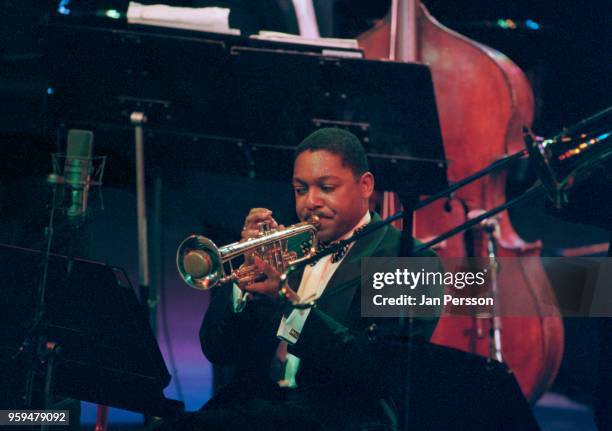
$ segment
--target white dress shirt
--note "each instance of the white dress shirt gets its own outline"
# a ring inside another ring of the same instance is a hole
[[[287,344],[295,344],[297,341],[308,316],[312,308],[295,309],[286,317],[282,318],[276,336],[281,340],[278,347],[275,360],[284,363],[284,377],[278,382],[280,386],[296,387],[295,377],[299,367],[299,358],[287,352]],[[332,262],[332,255],[324,256],[313,266],[307,266],[304,271],[299,288],[297,293],[301,303],[309,302],[318,298],[322,295],[333,275],[354,243],[352,242],[342,258],[336,262]],[[370,212],[366,213],[355,227],[342,236],[338,241],[347,239],[352,236],[354,231],[369,223],[371,219]]]

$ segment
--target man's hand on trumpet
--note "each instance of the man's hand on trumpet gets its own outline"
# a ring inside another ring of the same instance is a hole
[[[256,273],[263,275],[254,280],[253,277],[245,277],[240,279],[239,285],[240,289],[246,292],[254,293],[264,295],[276,301],[278,301],[284,298],[290,301],[298,301],[299,298],[295,292],[287,286],[281,286],[281,274],[271,265],[258,257],[254,255],[252,256],[246,256],[246,260],[245,264],[256,268]],[[252,208],[246,218],[241,234],[242,241],[258,236],[260,231],[259,226],[262,223],[269,223],[271,229],[283,228],[283,225],[279,225],[272,216],[272,211],[265,208]],[[265,278],[260,281],[259,278]]]
[[[287,300],[291,302],[299,302],[299,296],[287,285],[281,287],[281,273],[274,267],[257,256],[253,256],[251,263],[255,268],[257,273],[262,275],[263,280],[254,282],[250,279],[246,277],[240,280],[239,286],[241,290],[248,292],[267,296],[275,301]]]
[[[246,218],[241,234],[242,240],[257,237],[259,233],[259,225],[262,223],[270,223],[270,229],[283,228],[283,225],[279,225],[272,216],[272,211],[265,208],[252,208]]]

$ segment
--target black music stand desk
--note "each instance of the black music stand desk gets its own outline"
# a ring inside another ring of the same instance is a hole
[[[162,391],[171,379],[152,331],[133,290],[123,270],[96,262],[74,259],[71,271],[67,272],[68,258],[51,254],[45,302],[46,309],[43,326],[46,339],[57,343],[60,349],[54,361],[52,391],[53,396],[78,399],[134,411],[153,416],[172,416],[183,410],[182,403],[164,398]],[[29,355],[19,351],[31,328],[35,309],[41,254],[36,251],[0,244],[0,278],[2,282],[0,301],[0,379],[3,383],[0,398],[3,408],[20,407],[20,395],[23,390]]]

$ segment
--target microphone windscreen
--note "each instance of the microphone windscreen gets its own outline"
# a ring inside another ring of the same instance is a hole
[[[73,129],[68,131],[67,148],[66,154],[68,157],[91,158],[93,145],[93,132],[85,130]]]
[[[89,173],[90,162],[92,154],[93,144],[93,132],[84,130],[73,129],[68,131],[68,136],[65,165],[64,172],[65,182],[73,186],[83,185],[86,180]]]
[[[87,207],[87,200],[88,180],[92,163],[91,159],[93,147],[93,132],[84,130],[72,129],[68,132],[66,155],[64,170],[64,182],[70,189],[70,204],[66,214],[71,218],[80,217],[85,215]]]

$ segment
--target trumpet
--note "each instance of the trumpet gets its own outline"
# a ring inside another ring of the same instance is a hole
[[[199,290],[207,290],[229,282],[244,283],[248,284],[261,280],[263,276],[254,265],[250,264],[253,256],[257,256],[270,264],[280,272],[284,272],[287,268],[309,258],[317,252],[317,242],[316,235],[320,222],[318,216],[312,215],[307,221],[299,223],[280,229],[272,229],[269,223],[265,222],[259,224],[258,236],[221,247],[217,247],[210,239],[200,235],[191,235],[182,241],[177,250],[176,261],[179,274],[187,284]],[[245,259],[245,263],[234,270],[232,261],[242,255]]]

